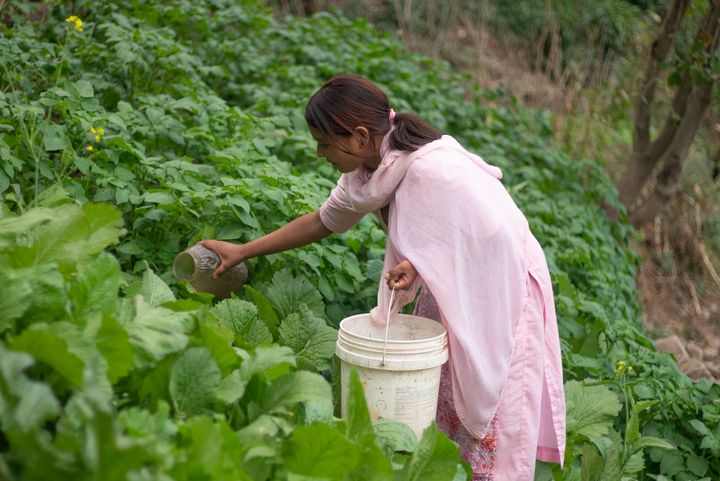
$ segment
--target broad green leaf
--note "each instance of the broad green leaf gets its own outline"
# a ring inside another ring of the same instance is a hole
[[[237,433],[238,438],[243,443],[247,445],[254,444],[266,444],[271,440],[280,438],[281,430],[280,424],[277,422],[277,418],[270,415],[261,415],[248,425],[240,429]]]
[[[64,266],[67,271],[74,271],[74,266],[80,259],[94,255],[102,251],[110,245],[116,243],[119,237],[124,233],[120,211],[111,206],[103,204],[88,204],[81,206],[66,204],[53,209],[53,219],[49,222],[34,228],[30,237],[31,243],[26,253],[20,250],[13,260],[12,264],[18,267],[27,267],[35,265],[56,262]]]
[[[126,481],[132,472],[137,472],[145,466],[157,465],[162,462],[162,457],[147,443],[125,435],[121,432],[118,420],[113,415],[107,404],[90,391],[82,391],[75,394],[66,407],[66,416],[59,424],[55,444],[68,448],[73,447],[82,453],[82,467],[89,479],[103,479],[103,481]]]
[[[634,474],[639,472],[643,470],[645,466],[643,452],[636,452],[627,459],[623,467],[623,474]]]
[[[372,442],[375,437],[362,385],[357,372],[354,368],[350,375],[348,394],[346,402],[347,422],[347,429],[346,436],[353,441],[359,441],[364,438],[369,437]]]
[[[383,262],[378,259],[370,259],[367,263],[366,268],[367,272],[367,276],[373,280],[378,283],[380,282],[380,278],[382,274],[383,268]]]
[[[100,327],[96,333],[94,338],[97,348],[105,359],[108,365],[108,370],[107,374],[111,383],[114,383],[121,378],[131,372],[135,364],[134,360],[135,356],[128,334],[124,327],[111,317],[106,317],[102,319]]]
[[[149,192],[143,195],[143,199],[145,202],[152,203],[160,204],[171,205],[175,204],[176,200],[174,196],[169,193],[165,192]]]
[[[155,274],[149,267],[143,274],[142,286],[139,292],[144,298],[146,303],[150,306],[155,307],[167,302],[174,301],[175,297],[172,291],[162,279]]]
[[[169,384],[169,390],[176,412],[185,416],[191,416],[210,412],[221,377],[220,371],[207,348],[198,347],[189,349],[182,354],[176,361],[171,370]]]
[[[28,354],[7,350],[0,343],[0,424],[5,432],[18,430],[29,432],[38,428],[46,421],[58,415],[60,409],[60,405],[52,390],[47,384],[29,379],[23,372],[33,365],[33,358]]]
[[[4,237],[8,237],[12,235],[25,232],[34,226],[52,220],[55,215],[54,209],[42,208],[34,208],[27,211],[23,214],[19,216],[0,217],[0,238]]]
[[[289,270],[284,269],[274,274],[271,285],[267,288],[265,293],[267,297],[271,302],[276,314],[278,318],[282,319],[292,313],[297,312],[301,304],[305,304],[316,316],[324,317],[324,305],[322,297],[315,287],[302,275],[293,277]]]
[[[684,470],[685,460],[683,455],[679,451],[675,450],[670,450],[665,453],[662,458],[660,464],[660,468],[662,473],[670,476],[674,476]]]
[[[254,351],[252,355],[244,359],[240,369],[243,379],[247,381],[253,376],[260,373],[268,380],[272,380],[288,373],[291,368],[296,366],[296,359],[294,354],[291,349],[285,346],[273,345],[271,346],[258,346]]]
[[[79,358],[85,366],[82,373],[83,379],[83,386],[88,390],[92,390],[95,397],[99,402],[110,403],[113,394],[112,387],[107,376],[108,366],[93,339],[98,318],[91,325],[87,326],[84,331],[77,325],[67,321],[53,323],[46,326],[46,330],[66,342],[68,351]]]
[[[706,436],[711,434],[711,432],[707,426],[701,421],[697,419],[693,419],[689,421],[689,424],[699,433]]]
[[[329,421],[333,414],[333,408],[330,387],[326,380],[320,375],[306,371],[297,371],[286,375],[275,380],[268,385],[267,389],[255,393],[250,397],[252,406],[249,406],[249,410],[252,414],[251,419],[256,419],[263,414],[286,414],[299,403],[304,404],[313,414],[315,420]]]
[[[79,80],[75,82],[75,86],[77,90],[79,95],[83,98],[92,98],[94,95],[94,90],[92,85],[89,81],[85,80]]]
[[[231,298],[222,301],[213,307],[211,311],[223,325],[228,327],[245,342],[252,346],[256,346],[262,343],[271,343],[273,339],[265,323],[258,318],[258,311],[255,305],[247,301]]]
[[[579,481],[597,481],[602,479],[602,474],[605,463],[602,457],[595,446],[591,443],[587,443],[582,446],[581,452],[582,468],[576,479]]]
[[[706,475],[709,467],[708,461],[704,458],[695,454],[689,454],[687,461],[687,465],[689,470],[694,474],[701,477]]]
[[[324,479],[343,479],[361,459],[361,450],[359,446],[354,445],[338,432],[326,424],[317,423],[295,429],[290,438],[285,444],[283,450],[283,458],[286,469],[292,473]]]
[[[53,151],[62,150],[67,145],[67,141],[65,135],[61,126],[56,124],[43,124],[42,128],[43,138],[43,147],[48,151]]]
[[[391,464],[390,460],[379,446],[370,441],[369,443],[362,443],[361,462],[357,463],[352,471],[345,477],[349,481],[393,481],[395,478],[395,474]],[[464,477],[460,480],[465,481]]]
[[[410,459],[403,469],[400,478],[404,481],[443,481],[452,480],[457,473],[460,454],[458,447],[439,430],[434,422],[424,430],[423,435]]]
[[[148,369],[136,370],[130,374],[131,379],[140,386],[138,393],[138,397],[151,406],[162,403],[172,404],[172,400],[169,391],[169,382],[171,370],[180,353],[174,353],[167,356]]]
[[[576,381],[568,381],[565,385],[566,410],[567,414],[566,420],[568,436],[577,435],[586,437],[593,442],[607,433],[612,426],[612,421],[622,408],[617,395],[604,386],[584,386]]]
[[[66,286],[62,275],[54,264],[47,264],[16,270],[13,274],[14,282],[29,286],[32,292],[30,298],[17,298],[18,303],[25,302],[24,311],[21,317],[17,319],[17,324],[24,327],[41,322],[51,323],[66,318],[67,314],[66,310],[67,298]]]
[[[268,329],[274,337],[277,337],[277,327],[279,323],[278,317],[273,308],[270,300],[260,292],[251,286],[247,285],[245,287],[246,291],[254,303],[257,307],[259,316],[265,323]]]
[[[8,429],[3,430],[9,445],[9,452],[3,453],[3,458],[17,466],[22,466],[22,481],[42,481],[61,477],[67,479],[77,472],[77,466],[61,461],[67,452],[60,451],[51,444],[52,439],[43,428],[22,430]],[[0,463],[0,474],[5,475],[10,470],[3,471]],[[15,478],[8,475],[0,478],[11,480]]]
[[[125,233],[125,229],[121,228],[123,224],[121,212],[113,206],[106,204],[95,204],[91,203],[83,206],[82,217],[86,224],[88,233],[90,234],[87,240],[84,255],[92,255],[100,252],[108,247],[117,243],[120,236]]]
[[[669,450],[676,448],[672,444],[663,439],[655,437],[646,436],[642,436],[632,444],[631,452],[640,450],[651,447]]]
[[[175,312],[163,307],[156,307],[151,309],[141,309],[137,316],[130,322],[124,325],[129,337],[130,342],[135,351],[136,367],[142,368],[152,365],[168,354],[184,349],[188,343],[188,334],[194,331],[196,323],[194,314],[189,312]]]
[[[14,350],[28,353],[35,359],[48,365],[77,388],[83,386],[83,373],[85,366],[84,362],[75,354],[71,352],[65,339],[54,332],[45,324],[35,324],[10,341],[9,346]]]
[[[120,281],[120,267],[117,260],[109,254],[103,252],[95,258],[82,261],[77,268],[78,272],[70,286],[68,294],[73,306],[72,316],[75,321],[85,321],[94,314],[113,314],[117,308],[117,300]]]
[[[0,291],[0,312],[2,312],[2,316],[0,316],[0,333],[14,326],[14,321],[22,316],[32,302],[31,296],[33,292],[30,283],[25,279],[7,276],[0,274],[0,283],[3,287]]]
[[[287,316],[282,322],[279,329],[279,342],[292,348],[299,360],[303,360],[313,368],[319,371],[327,369],[331,358],[335,351],[335,346],[337,339],[337,331],[331,327],[327,326],[323,319],[316,316],[304,304],[300,304],[297,311]]]
[[[247,381],[242,374],[240,370],[235,370],[226,377],[221,380],[216,391],[216,398],[226,404],[231,404],[239,400],[244,394]]]
[[[376,436],[376,442],[380,445],[387,456],[391,456],[397,452],[411,453],[416,449],[418,442],[417,438],[413,430],[406,424],[399,421],[388,419],[380,419],[373,422],[373,426]]]
[[[622,440],[620,434],[613,429],[607,436],[596,438],[594,443],[585,444],[582,451],[583,461],[582,479],[590,481],[593,480],[610,480],[621,479],[623,473],[622,446]],[[586,456],[592,459],[591,453],[597,454],[599,452],[600,466],[586,467],[585,460]]]
[[[238,366],[240,362],[240,358],[233,348],[232,343],[234,336],[231,330],[225,326],[212,322],[200,322],[199,327],[199,332],[202,337],[201,344],[205,347],[209,349],[223,376],[225,376]]]
[[[241,453],[243,448],[237,436],[223,420],[215,420],[206,416],[194,416],[184,424],[180,426],[180,442],[183,447],[184,461],[175,465],[170,473],[173,479],[179,479],[252,481],[243,470]]]
[[[135,406],[118,411],[118,418],[121,423],[127,432],[134,437],[139,437],[152,436],[159,440],[173,443],[178,430],[177,425],[169,418],[170,408],[166,402],[159,401],[155,412]]]

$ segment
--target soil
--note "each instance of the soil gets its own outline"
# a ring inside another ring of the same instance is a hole
[[[680,267],[675,259],[678,253],[669,253],[650,242],[635,247],[642,259],[637,278],[639,292],[643,308],[643,316],[648,333],[654,340],[676,335],[686,343],[693,344],[702,349],[702,361],[706,364],[715,380],[719,380],[717,369],[720,364],[720,288],[708,274],[699,270],[695,262]]]

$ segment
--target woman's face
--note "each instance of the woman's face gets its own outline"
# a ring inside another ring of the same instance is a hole
[[[311,136],[317,141],[317,155],[324,158],[336,167],[341,173],[348,173],[353,171],[359,167],[366,164],[366,157],[362,155],[364,150],[355,135],[348,136],[345,150],[341,150],[337,147],[331,144],[325,135],[315,128],[310,127]]]

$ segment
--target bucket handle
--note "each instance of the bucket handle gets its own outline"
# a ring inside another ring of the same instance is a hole
[[[394,299],[395,292],[395,288],[393,286],[391,293],[388,310],[386,321],[385,334],[383,346],[383,351],[382,360],[380,366],[383,367],[385,366],[385,362],[386,350],[388,334],[390,318]]]

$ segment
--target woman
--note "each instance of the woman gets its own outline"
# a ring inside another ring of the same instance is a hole
[[[351,228],[368,212],[375,212],[387,233],[384,269],[388,287],[400,290],[398,306],[389,306],[390,289],[381,286],[372,319],[382,324],[389,308],[396,309],[414,300],[418,288],[423,287],[414,312],[441,321],[448,330],[450,360],[443,369],[437,416],[438,426],[458,443],[477,480],[533,480],[535,460],[562,463],[565,441],[565,412],[559,343],[550,278],[542,249],[531,233],[526,220],[500,182],[501,172],[413,114],[396,114],[383,91],[364,77],[338,74],[322,86],[308,102],[304,116],[317,145],[317,152],[343,172],[335,188],[318,211],[306,214],[274,232],[241,246],[219,241],[202,241],[204,246],[217,252],[223,261],[216,275],[245,259],[291,249]]]

